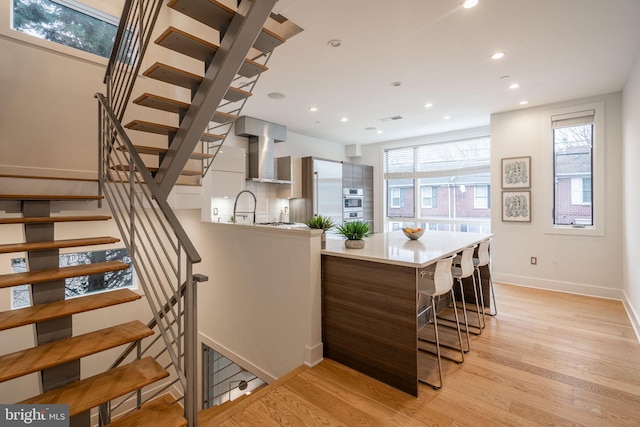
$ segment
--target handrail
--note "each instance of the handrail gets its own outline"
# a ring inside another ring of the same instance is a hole
[[[139,283],[144,291],[153,315],[149,327],[155,327],[162,339],[163,345],[156,345],[154,340],[143,351],[141,346],[126,348],[113,367],[132,357],[139,358],[148,353],[159,352],[156,357],[168,358],[166,366],[173,368],[172,380],[165,387],[175,389],[176,383],[182,386],[184,412],[190,426],[197,425],[197,312],[197,282],[206,281],[206,277],[192,273],[192,265],[202,260],[165,198],[161,196],[159,187],[130,140],[104,95],[97,92],[99,108],[99,186],[111,209],[113,217],[131,257]],[[100,410],[101,421],[108,423],[112,408],[108,405]],[[139,392],[137,398],[138,406],[143,402]]]

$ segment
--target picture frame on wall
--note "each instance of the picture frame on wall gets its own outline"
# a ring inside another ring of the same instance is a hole
[[[531,156],[522,156],[524,157],[503,158],[501,161],[501,173],[502,189],[526,189],[530,188],[531,182]]]
[[[531,198],[530,191],[502,191],[502,221],[517,222],[531,222]]]

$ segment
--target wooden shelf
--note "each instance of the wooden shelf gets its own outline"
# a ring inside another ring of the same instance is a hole
[[[70,416],[76,415],[114,399],[153,383],[170,375],[153,359],[148,357],[80,381],[74,382],[66,386],[52,390],[38,396],[19,402],[21,404],[70,404]]]
[[[133,301],[140,299],[140,295],[128,289],[121,289],[113,291],[105,292],[95,294],[89,294],[81,297],[41,304],[19,309],[0,312],[0,331],[30,324],[59,318],[106,307]]]
[[[54,341],[32,348],[0,356],[0,382],[8,380],[73,361],[92,354],[142,339],[153,334],[152,330],[137,320],[127,323],[77,336]]]

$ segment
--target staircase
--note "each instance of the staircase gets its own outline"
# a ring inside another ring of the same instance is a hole
[[[51,204],[84,201],[93,203],[102,198],[95,196],[56,196],[0,194],[0,201],[19,204],[22,217],[0,217],[0,227],[22,227],[25,241],[0,244],[0,254],[25,254],[29,271],[0,275],[0,288],[29,284],[32,305],[24,308],[0,312],[0,333],[20,326],[33,325],[36,346],[6,354],[0,354],[0,383],[33,373],[39,373],[42,394],[16,403],[25,404],[69,404],[72,425],[90,425],[90,410],[168,377],[170,373],[151,357],[137,358],[119,367],[85,378],[80,376],[80,360],[85,357],[130,343],[137,345],[155,332],[137,320],[82,334],[73,333],[72,317],[81,313],[127,303],[141,299],[140,295],[126,288],[69,299],[65,299],[65,278],[96,275],[129,269],[129,265],[119,261],[110,261],[59,268],[60,248],[86,248],[119,242],[120,239],[108,236],[58,240],[54,238],[56,223],[110,220],[110,216],[98,215],[77,216],[51,215]],[[177,405],[171,405],[175,399],[165,405],[167,411],[183,410]],[[177,422],[170,425],[186,425],[186,420],[180,415],[182,423]]]

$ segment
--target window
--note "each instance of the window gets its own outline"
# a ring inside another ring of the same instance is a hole
[[[402,203],[401,190],[398,188],[391,188],[390,191],[391,207],[394,208],[398,208],[402,207]]]
[[[118,26],[118,19],[75,0],[13,0],[13,29],[17,31],[107,58],[110,56]]]
[[[448,141],[419,144],[407,147],[390,148],[384,149],[384,179],[388,189],[386,202],[387,218],[387,230],[402,224],[422,224],[425,228],[434,229],[467,230],[476,229],[490,230],[490,211],[489,207],[490,187],[490,141],[488,137],[483,136]],[[402,207],[398,203],[397,194],[390,189],[401,189]]]
[[[66,291],[64,295],[68,298],[106,290],[133,286],[133,266],[125,270],[109,272],[87,276],[76,277],[65,279]],[[96,262],[113,261],[118,260],[131,265],[131,260],[125,248],[77,253],[60,254],[60,267],[87,264]],[[13,287],[13,308],[17,308],[31,305],[30,294],[28,285]],[[25,258],[11,259],[13,272],[26,272],[26,266]]]
[[[438,188],[430,186],[424,186],[421,188],[422,194],[422,201],[421,208],[437,208],[437,202]]]
[[[548,113],[548,134],[545,153],[547,158],[543,165],[544,173],[544,197],[542,201],[545,214],[543,218],[545,232],[551,234],[594,236],[603,236],[605,229],[605,103],[601,101],[554,110]]]
[[[592,200],[592,190],[593,154],[594,109],[573,114],[552,117],[554,156],[554,225],[593,225]]]
[[[474,209],[488,209],[490,204],[489,199],[489,185],[478,185],[474,187]]]

